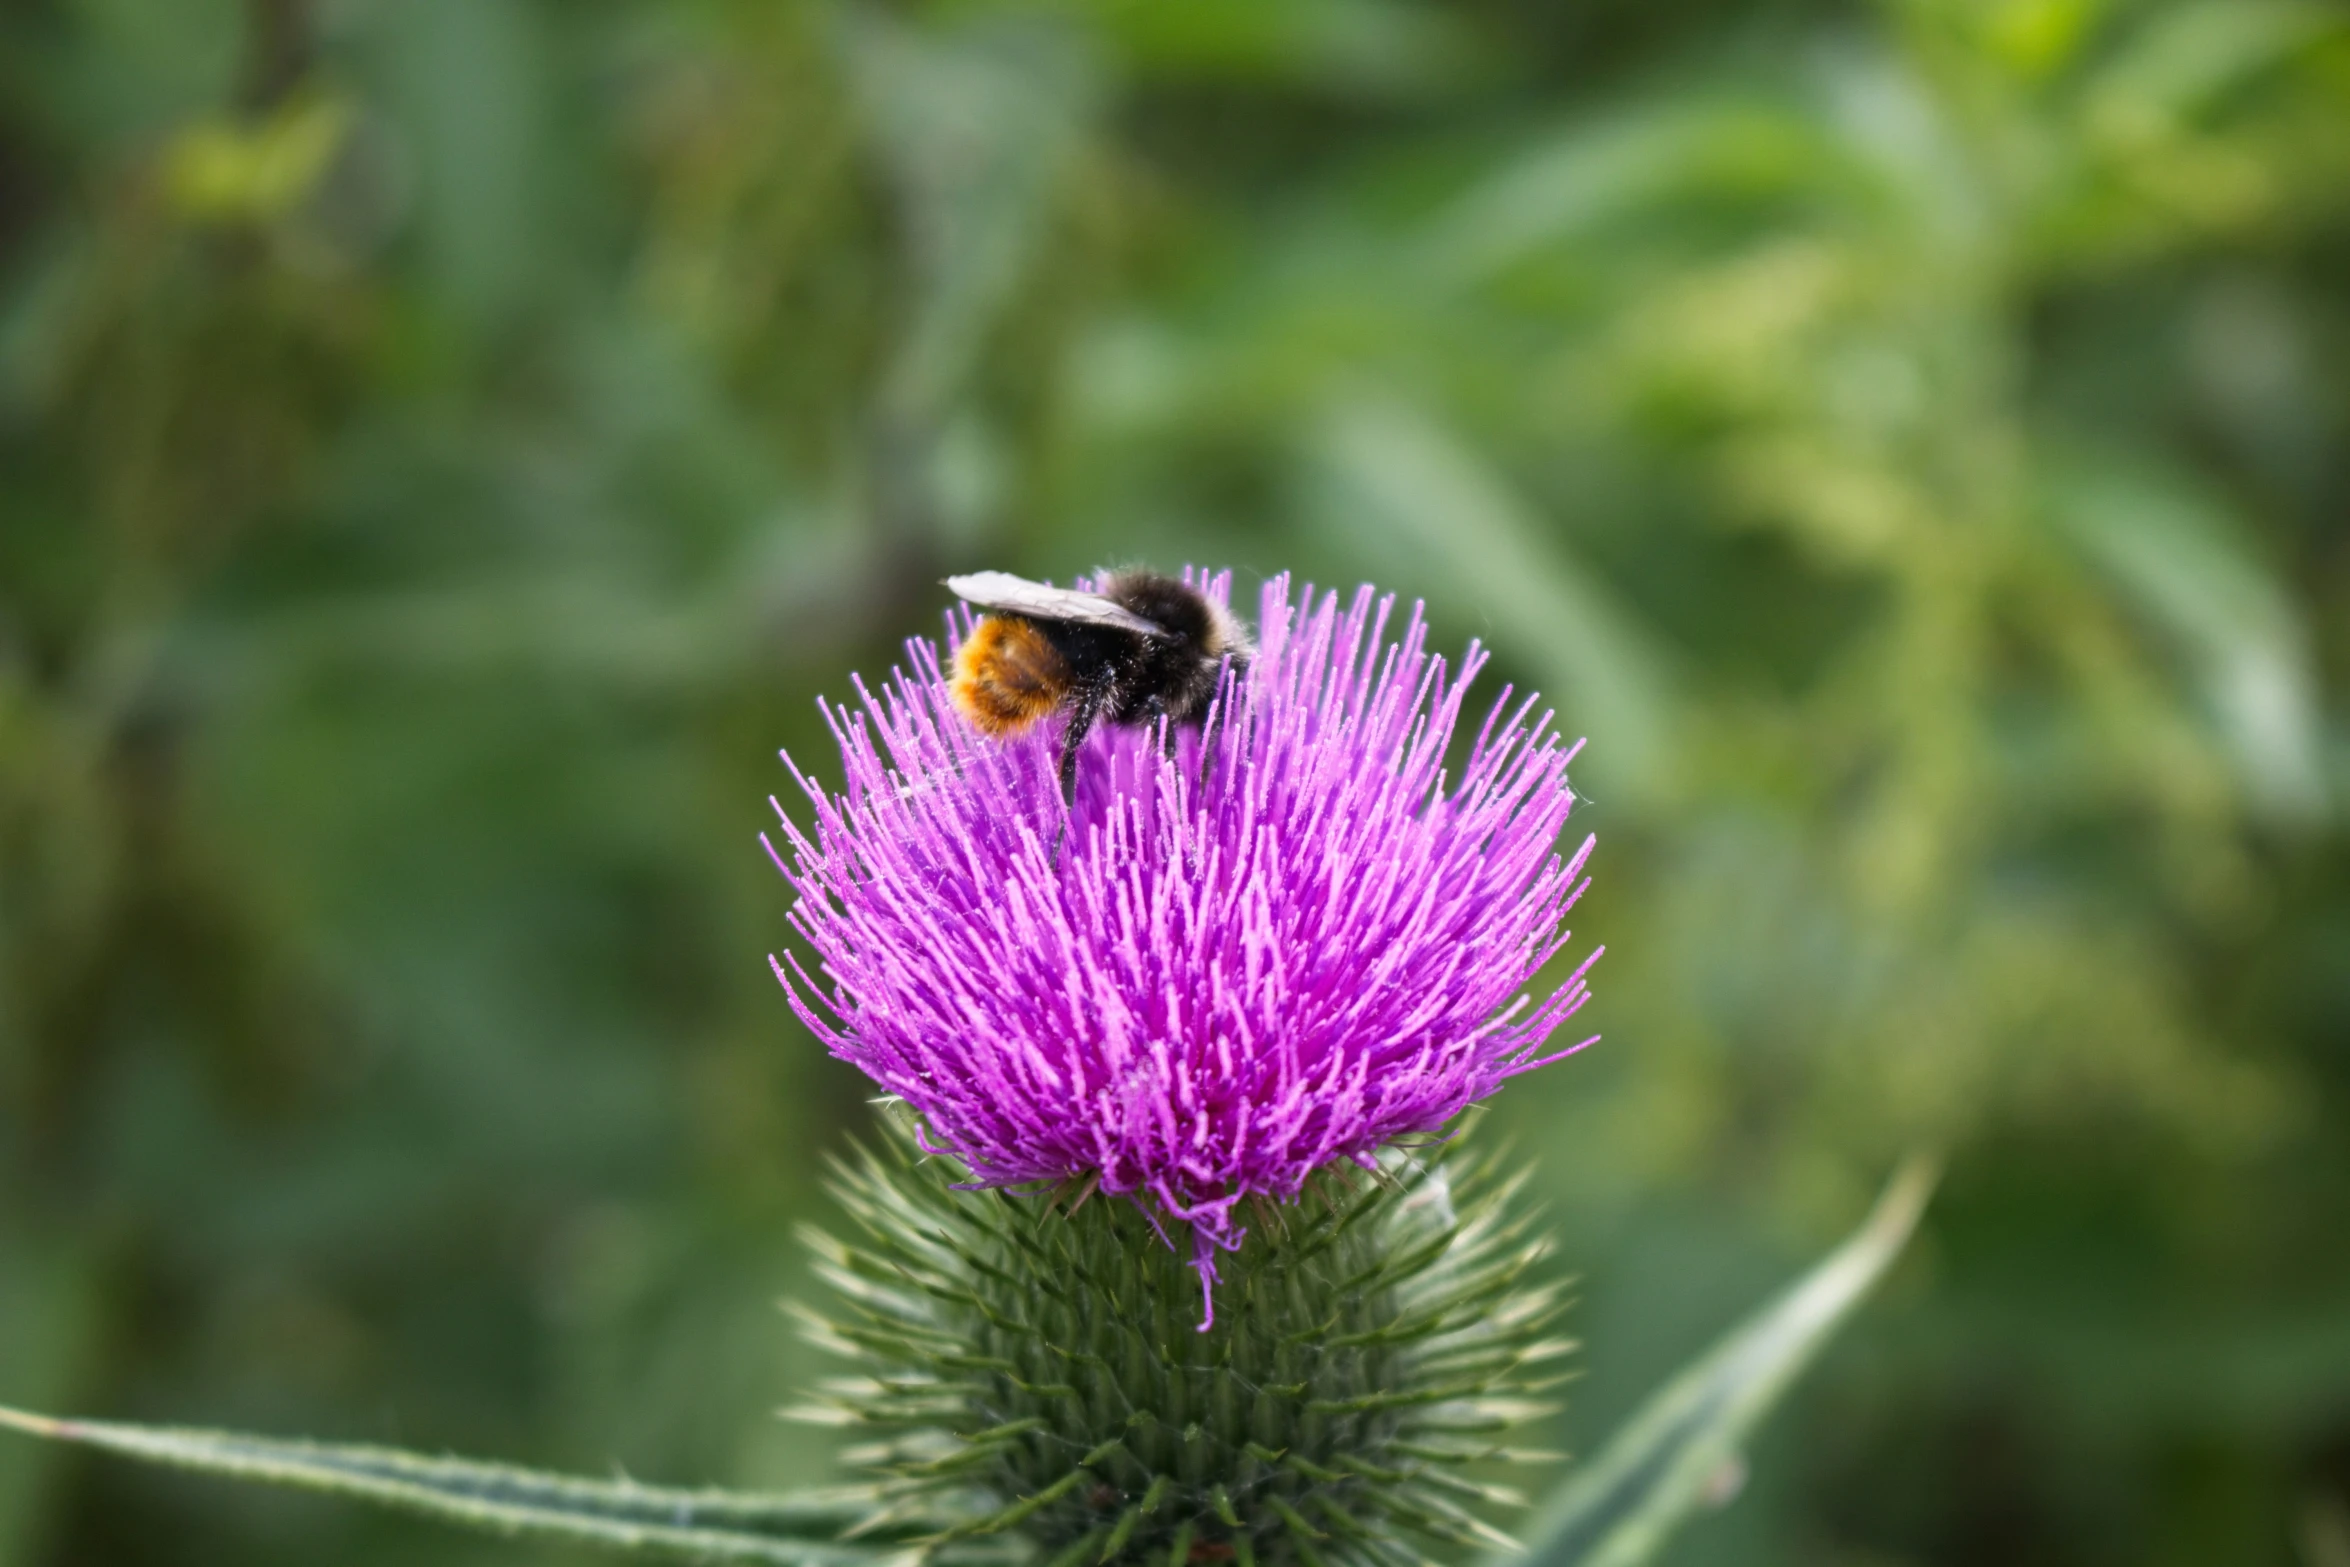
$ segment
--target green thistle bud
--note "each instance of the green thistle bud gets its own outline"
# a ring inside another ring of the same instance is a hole
[[[1495,1464],[1544,1457],[1500,1445],[1510,1427],[1549,1410],[1531,1397],[1560,1380],[1540,1370],[1573,1347],[1545,1333],[1563,1308],[1557,1286],[1526,1281],[1543,1248],[1510,1202],[1517,1183],[1458,1157],[1426,1169],[1392,1151],[1377,1176],[1331,1168],[1293,1205],[1258,1205],[1246,1244],[1223,1262],[1214,1327],[1199,1332],[1200,1279],[1152,1218],[1129,1201],[956,1189],[951,1165],[918,1159],[900,1136],[837,1170],[835,1193],[863,1232],[856,1244],[812,1235],[841,1306],[834,1316],[807,1314],[817,1341],[858,1363],[863,1376],[832,1384],[807,1417],[874,1429],[881,1440],[853,1452],[903,1507],[960,1513],[950,1538],[1017,1530],[1055,1567],[1108,1562],[1369,1567],[1418,1559],[1405,1540],[1458,1545],[1508,1543],[1479,1513],[1516,1495],[1476,1477]]]

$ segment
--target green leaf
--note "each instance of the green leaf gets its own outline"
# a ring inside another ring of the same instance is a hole
[[[1600,576],[1575,559],[1555,526],[1479,453],[1416,404],[1399,396],[1369,391],[1331,405],[1312,436],[1310,477],[1325,487],[1320,512],[1351,543],[1396,549],[1416,572],[1433,578],[1482,611],[1498,641],[1517,651],[1572,718],[1570,732],[1603,735],[1607,742],[1588,767],[1644,793],[1670,786],[1676,701],[1666,655],[1659,644]]]
[[[2043,479],[2043,501],[2057,530],[2193,658],[2219,729],[2234,755],[2248,794],[2273,820],[2304,826],[2322,817],[2328,808],[2323,756],[2324,719],[2311,636],[2289,591],[2252,543],[2253,531],[2222,496],[2155,461],[2081,451],[2054,454]]]
[[[2136,34],[2128,47],[2093,80],[2084,96],[2093,116],[2125,126],[2182,123],[2206,114],[2231,97],[2256,87],[2262,78],[2325,37],[2339,34],[2343,24],[2338,8],[2284,0],[2207,0],[2162,12]]]
[[[845,34],[851,75],[877,148],[896,177],[915,275],[916,299],[890,378],[887,400],[895,414],[922,422],[938,418],[979,359],[983,340],[1041,253],[1060,194],[1079,167],[1084,133],[1097,96],[1095,73],[1075,34],[1054,26],[977,28],[956,36],[933,36],[869,12],[856,12]]]
[[[1457,284],[1477,284],[1553,246],[1588,237],[1608,224],[1682,205],[1722,206],[1812,191],[1845,171],[1838,147],[1792,102],[1752,91],[1705,93],[1600,121],[1576,124],[1505,161],[1439,217],[1420,257],[1432,276]]]
[[[1205,81],[1257,91],[1304,89],[1365,103],[1427,101],[1472,83],[1491,64],[1490,53],[1463,16],[1402,0],[1296,0],[1269,6],[1257,0],[1192,0],[1174,7],[1155,0],[1086,0],[1066,8],[1115,45],[1117,55],[1139,73],[1160,81]]]
[[[903,1538],[847,1543],[834,1538],[879,1509],[870,1492],[859,1489],[773,1494],[651,1487],[626,1480],[593,1481],[452,1458],[431,1458],[380,1447],[279,1440],[218,1431],[53,1419],[0,1407],[0,1425],[55,1441],[73,1442],[140,1459],[232,1478],[291,1486],[381,1503],[498,1533],[560,1536],[644,1554],[691,1556],[713,1561],[779,1563],[794,1567],[862,1567],[905,1552]]]
[[[1913,1160],[1895,1177],[1860,1230],[1813,1271],[1732,1333],[1646,1403],[1600,1453],[1559,1488],[1528,1536],[1534,1542],[1525,1554],[1490,1556],[1489,1567],[1627,1567],[1650,1560],[1676,1527],[1738,1475],[1741,1446],[1827,1338],[1901,1251],[1927,1201],[1936,1176],[1929,1161]]]

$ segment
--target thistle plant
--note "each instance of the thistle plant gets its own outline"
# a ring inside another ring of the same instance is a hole
[[[969,1533],[1019,1528],[1055,1561],[1382,1562],[1403,1540],[1507,1543],[1463,1504],[1508,1496],[1461,1474],[1526,1413],[1533,1368],[1559,1355],[1552,1293],[1520,1283],[1536,1254],[1485,1170],[1471,1183],[1394,1145],[1433,1137],[1506,1080],[1580,1048],[1545,1049],[1586,997],[1585,965],[1538,1002],[1524,989],[1561,950],[1591,842],[1562,856],[1572,754],[1529,701],[1498,700],[1453,774],[1446,763],[1481,656],[1473,646],[1457,671],[1427,649],[1424,623],[1363,589],[1348,604],[1274,580],[1261,595],[1260,652],[1197,735],[1107,730],[1088,743],[1073,805],[1060,797],[1049,732],[998,743],[975,734],[948,703],[939,650],[920,642],[884,693],[832,718],[847,776],[836,795],[794,769],[815,811],[812,831],[784,815],[778,864],[800,894],[792,918],[829,980],[786,958],[776,969],[805,1023],[914,1113],[912,1142],[959,1165],[956,1181],[877,1153],[844,1172],[839,1194],[864,1231],[859,1246],[821,1243],[846,1307],[818,1330],[867,1369],[825,1409],[886,1434],[867,1454],[898,1495],[970,1492]]]
[[[1225,677],[1201,728],[1099,730],[1084,743],[1073,801],[1061,796],[1052,727],[1004,740],[979,736],[951,708],[939,648],[917,640],[885,688],[829,715],[845,771],[837,792],[797,765],[807,824],[786,813],[769,853],[798,894],[789,919],[803,948],[773,962],[793,1007],[824,1044],[883,1090],[884,1133],[835,1170],[843,1233],[810,1232],[831,1301],[801,1310],[808,1332],[853,1364],[798,1411],[852,1430],[856,1485],[778,1494],[682,1490],[224,1433],[49,1420],[0,1408],[0,1425],[217,1473],[332,1490],[483,1528],[562,1535],[636,1552],[817,1567],[993,1563],[1384,1567],[1469,1548],[1515,1551],[1490,1515],[1523,1500],[1497,1476],[1536,1457],[1512,1438],[1562,1376],[1561,1285],[1538,1269],[1544,1245],[1514,1195],[1525,1169],[1464,1136],[1473,1109],[1509,1080],[1590,1044],[1555,1037],[1586,1000],[1590,958],[1545,989],[1592,844],[1565,845],[1573,754],[1535,701],[1500,693],[1472,734],[1464,722],[1480,651],[1453,665],[1428,650],[1426,626],[1365,589],[1343,604],[1276,579],[1261,594],[1257,657]],[[1535,1567],[1637,1563],[1736,1466],[1737,1444],[1901,1246],[1926,1189],[1912,1173],[1854,1240],[1668,1387],[1533,1517]],[[1222,601],[1228,578],[1189,579]]]

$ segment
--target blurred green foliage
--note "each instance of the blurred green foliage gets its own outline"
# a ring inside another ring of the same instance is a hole
[[[1425,595],[1447,641],[1479,635],[1585,733],[1603,1048],[1515,1087],[1497,1116],[1538,1163],[1583,1287],[1589,1371],[1564,1436],[1579,1447],[1848,1222],[1902,1149],[1948,1148],[1952,1174],[1916,1260],[1765,1440],[1742,1498],[1675,1548],[1685,1563],[2320,1561],[2350,1492],[2350,529],[2350,23],[2316,0],[1589,0],[966,0],[900,7],[764,0],[22,0],[0,9],[0,1398],[25,1405],[386,1441],[683,1482],[792,1483],[823,1474],[823,1444],[770,1414],[817,1365],[771,1304],[802,1277],[790,1231],[865,1088],[797,1031],[763,970],[788,900],[755,845],[778,743],[822,764],[813,700],[937,625],[945,570],[987,565],[1064,578],[1108,560],[1197,561]],[[0,1453],[0,1565],[573,1560],[11,1445]]]

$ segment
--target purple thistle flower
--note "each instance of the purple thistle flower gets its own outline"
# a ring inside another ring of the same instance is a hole
[[[1065,846],[1052,854],[1065,809],[1054,776],[1058,723],[1001,742],[981,738],[949,704],[939,649],[918,639],[880,696],[857,681],[862,711],[824,707],[843,754],[847,792],[833,796],[784,758],[816,812],[808,832],[777,808],[792,860],[767,847],[799,896],[790,917],[827,975],[819,984],[794,956],[772,961],[798,1015],[830,1049],[920,1112],[925,1148],[958,1157],[982,1186],[1081,1179],[1189,1224],[1211,1325],[1216,1251],[1241,1245],[1244,1198],[1294,1199],[1311,1173],[1340,1159],[1371,1167],[1377,1149],[1404,1134],[1433,1132],[1509,1078],[1584,1048],[1541,1053],[1554,1031],[1583,1004],[1590,958],[1540,1003],[1524,989],[1562,946],[1592,840],[1563,860],[1557,848],[1572,804],[1568,747],[1505,688],[1452,781],[1444,757],[1483,654],[1473,642],[1456,672],[1431,653],[1417,606],[1390,641],[1392,600],[1361,588],[1347,608],[1308,587],[1293,607],[1284,576],[1263,589],[1257,659],[1226,687],[1206,728],[1179,734],[1171,757],[1149,730],[1104,728],[1087,741]],[[1229,574],[1200,583],[1218,601],[1229,595]]]

